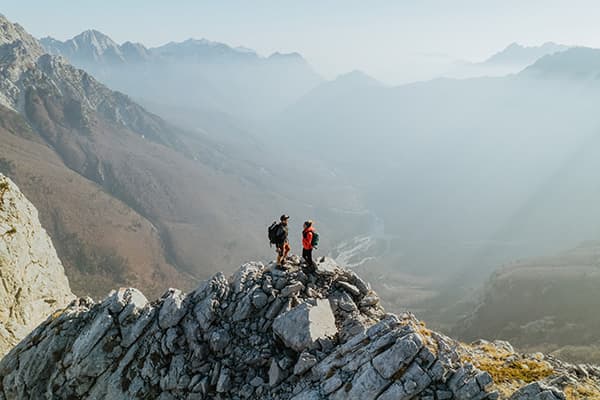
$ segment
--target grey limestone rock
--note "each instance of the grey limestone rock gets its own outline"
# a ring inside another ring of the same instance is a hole
[[[565,395],[561,391],[554,387],[545,385],[538,382],[534,382],[523,387],[514,393],[510,398],[510,400],[564,400],[566,399]]]
[[[285,344],[296,351],[300,352],[312,345],[317,339],[335,335],[337,332],[337,328],[335,324],[335,319],[330,305],[329,300],[317,300],[316,306],[311,306],[306,303],[300,305],[287,312],[280,315],[276,318],[273,324],[273,330],[276,335],[282,339]]]
[[[164,296],[164,301],[159,313],[158,320],[159,326],[163,329],[167,329],[178,324],[181,320],[187,311],[187,310],[183,305],[184,297],[181,291],[174,289],[170,289]]]
[[[137,289],[125,288],[114,291],[102,302],[96,303],[89,299],[75,299],[66,309],[41,323],[0,361],[0,400],[25,399],[114,399],[137,398],[160,399],[293,399],[297,400],[346,399],[484,399],[491,400],[497,397],[489,375],[460,360],[456,352],[460,344],[432,331],[425,332],[420,322],[410,314],[399,316],[384,313],[372,290],[354,273],[325,258],[321,270],[307,275],[292,259],[286,271],[277,271],[260,263],[246,263],[228,279],[220,272],[187,295],[173,288],[155,302],[149,302]],[[559,393],[541,386],[525,389],[514,400],[537,399],[562,399]],[[595,369],[585,368],[590,377]]]
[[[299,355],[298,360],[295,366],[293,371],[295,375],[301,375],[305,373],[317,363],[317,358],[309,352],[305,351]]]
[[[63,308],[75,298],[71,291],[61,263],[49,237],[39,222],[37,210],[25,197],[10,179],[0,173],[0,351],[0,355],[4,354],[55,311]]]

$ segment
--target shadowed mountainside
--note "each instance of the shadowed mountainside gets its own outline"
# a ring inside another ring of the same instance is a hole
[[[598,288],[600,284],[600,244],[596,242],[586,242],[571,250],[552,256],[542,257],[519,261],[501,268],[494,273],[484,288],[482,297],[473,313],[456,325],[453,333],[467,340],[482,337],[507,340],[523,349],[551,352],[568,359],[595,363],[600,362],[598,332],[600,328]]]

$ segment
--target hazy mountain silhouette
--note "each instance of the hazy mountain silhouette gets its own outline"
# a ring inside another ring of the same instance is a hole
[[[501,51],[493,55],[483,62],[485,64],[508,65],[526,66],[533,63],[544,56],[568,50],[570,47],[565,45],[557,44],[553,42],[547,42],[539,46],[524,46],[514,42]]]
[[[444,76],[455,78],[468,78],[486,76],[503,76],[517,73],[543,57],[568,50],[571,47],[551,42],[547,42],[539,46],[524,46],[518,43],[512,43],[504,49],[494,54],[482,62],[460,62],[444,74]]]
[[[397,268],[425,274],[440,270],[450,275],[467,266],[470,273],[460,278],[481,279],[498,264],[514,258],[571,246],[596,234],[597,203],[600,199],[600,191],[584,182],[593,178],[594,147],[589,147],[600,124],[593,107],[600,96],[600,89],[595,85],[540,79],[525,72],[516,76],[460,80],[442,79],[396,87],[374,86],[359,89],[351,82],[340,80],[323,84],[309,93],[280,115],[270,128],[273,133],[286,132],[285,138],[297,148],[312,152],[330,163],[339,172],[349,176],[367,197],[368,207],[384,220],[386,234],[394,239],[394,250],[388,262]],[[541,60],[563,57],[578,56],[577,48]],[[577,158],[583,147],[591,154],[584,159]],[[565,209],[568,193],[576,206]]]
[[[181,42],[173,42],[154,48],[147,48],[140,44],[126,43],[119,45],[106,35],[90,29],[64,42],[49,38],[41,38],[41,43],[49,53],[64,56],[75,65],[88,71],[105,84],[135,97],[161,103],[168,107],[184,107],[224,112],[243,117],[262,118],[280,110],[317,85],[321,79],[299,53],[275,53],[265,58],[251,50],[244,48],[233,48],[225,44],[202,39],[191,39]]]
[[[525,69],[522,74],[533,77],[557,79],[598,79],[600,76],[600,49],[581,47],[575,47],[563,52],[545,56],[532,65]]]

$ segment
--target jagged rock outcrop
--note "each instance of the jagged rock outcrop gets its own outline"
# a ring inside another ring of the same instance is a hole
[[[9,353],[0,363],[1,399],[81,398],[100,399],[145,398],[174,399],[232,398],[312,399],[375,399],[422,398],[493,399],[498,396],[491,388],[492,381],[490,375],[462,362],[451,340],[428,330],[409,313],[400,317],[385,313],[369,286],[351,271],[337,267],[331,259],[323,260],[317,273],[306,275],[299,266],[297,258],[287,271],[279,271],[259,263],[247,263],[228,279],[220,272],[188,295],[172,288],[152,304],[136,289],[120,289],[99,303],[81,298],[59,313],[50,317]]]
[[[28,334],[58,308],[64,308],[73,298],[63,267],[45,230],[41,227],[36,209],[25,197],[11,180],[0,173],[0,355],[4,354]]]
[[[508,343],[479,341],[468,346],[428,329],[409,312],[399,316],[385,313],[371,287],[352,271],[339,267],[331,259],[320,259],[316,273],[303,273],[298,257],[293,256],[288,269],[284,272],[256,262],[246,263],[228,279],[220,272],[187,295],[171,288],[158,301],[150,302],[137,289],[119,289],[97,304],[87,297],[75,300],[66,308],[50,317],[19,344],[0,363],[0,399],[112,399],[135,398],[178,399],[245,399],[250,398],[306,400],[331,399],[393,399],[458,400],[477,399],[552,400],[593,398],[599,393],[600,367],[581,365],[575,366],[538,354],[525,355],[516,353]]]

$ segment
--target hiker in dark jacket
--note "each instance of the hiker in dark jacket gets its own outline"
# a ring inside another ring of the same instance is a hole
[[[302,243],[303,249],[302,256],[305,261],[307,266],[306,268],[308,272],[313,272],[316,270],[314,261],[312,257],[312,253],[314,246],[313,238],[315,237],[315,232],[312,221],[310,219],[304,223],[304,228],[302,234]]]
[[[277,259],[277,264],[276,262],[278,268],[283,268],[283,266],[290,250],[291,249],[288,238],[288,221],[290,217],[284,213],[280,218],[280,222],[278,225],[278,231],[276,235],[278,239],[276,243]]]

